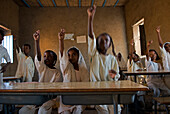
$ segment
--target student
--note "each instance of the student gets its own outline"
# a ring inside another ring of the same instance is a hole
[[[16,72],[15,77],[22,78],[20,77],[24,78],[21,80],[24,82],[32,82],[32,79],[34,75],[34,72],[35,68],[34,63],[31,57],[30,55],[29,57],[29,53],[31,49],[31,46],[28,44],[24,44],[22,47],[22,52],[19,46],[18,48],[17,42],[16,44],[16,39],[14,39],[15,46],[16,48],[16,52],[18,63],[17,71]]]
[[[159,97],[160,95],[160,90],[162,91],[166,91],[164,92],[166,95],[170,95],[170,91],[165,84],[161,76],[153,75],[148,75],[147,78],[147,84],[151,90],[152,89],[154,92],[154,97]],[[158,63],[156,63],[156,61],[157,59],[158,61],[159,57],[156,51],[152,49],[149,50],[150,45],[154,42],[153,41],[149,41],[147,44],[147,48],[146,55],[147,59],[146,62],[146,67],[147,71],[159,71],[161,69],[161,65]]]
[[[158,36],[158,40],[160,48],[162,55],[162,59],[164,70],[170,70],[170,42],[167,42],[163,44],[163,43],[160,33],[160,27],[159,25],[156,29],[157,34]]]
[[[135,53],[134,46],[134,42],[133,38],[130,42],[130,51],[129,58],[127,64],[127,70],[130,72],[137,71],[141,71],[143,68],[143,66],[140,60],[140,57]],[[134,77],[133,76],[130,76],[127,78],[131,80],[134,81]],[[137,79],[137,83],[140,83],[140,80],[141,76],[138,76]]]
[[[65,52],[64,47],[64,39],[65,31],[66,30],[62,29],[58,36],[59,38],[59,46],[60,62],[60,66],[63,76],[63,82],[89,82],[89,74],[87,69],[86,64],[82,55],[79,49],[75,47],[72,47],[67,50],[67,52]],[[79,105],[69,106],[71,105],[64,105],[61,100],[60,102],[60,106],[58,112],[62,114],[72,114],[70,113],[77,114],[81,114],[85,108],[85,106]]]
[[[40,32],[38,29],[33,35],[35,42],[36,48],[35,65],[37,69],[39,76],[39,82],[62,82],[62,79],[60,71],[54,67],[57,61],[57,56],[54,51],[49,50],[45,51],[43,56],[42,58],[39,44],[40,36]],[[48,101],[41,106],[38,112],[40,114],[50,114],[52,111],[52,107],[56,105],[57,99],[53,99],[49,101]],[[36,108],[37,109],[39,108],[35,106],[25,106],[18,112],[21,114],[26,114],[31,112],[29,111],[35,112]]]
[[[88,51],[90,66],[90,81],[94,82],[99,81],[118,81],[119,77],[120,77],[119,72],[119,67],[115,56],[114,47],[112,39],[109,34],[105,33],[100,34],[96,39],[95,36],[93,32],[93,21],[96,9],[96,6],[93,6],[87,10],[88,16]],[[99,113],[104,114],[108,113],[113,114],[113,105],[97,105],[95,107],[98,112]],[[107,53],[107,51],[110,47],[112,44],[112,49],[113,55]],[[119,107],[119,113],[121,110],[119,105]]]
[[[120,51],[117,56],[117,61],[119,65],[120,69],[126,69],[127,67],[127,66],[124,59],[121,54]]]
[[[4,38],[4,31],[0,30],[0,86],[3,86],[3,73],[6,71],[7,67],[10,63],[11,62],[10,57],[8,53],[6,48],[2,46],[2,42]],[[5,59],[7,63],[2,66],[2,64],[1,64],[3,57]],[[3,107],[0,103],[0,111],[2,111]]]

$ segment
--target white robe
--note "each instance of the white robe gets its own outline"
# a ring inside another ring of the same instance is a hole
[[[19,77],[23,77],[23,80],[21,81],[26,82],[32,82],[32,79],[34,75],[34,72],[35,68],[34,63],[31,57],[29,56],[30,57],[26,57],[24,53],[22,52],[20,48],[19,49],[19,53],[16,49],[17,58],[18,62],[17,70],[15,76],[16,77],[21,78]]]
[[[158,75],[148,75],[147,78],[147,84],[149,87],[150,88],[154,90],[154,95],[155,97],[159,97],[160,95],[160,90],[166,91],[164,92],[169,95],[170,95],[170,91],[165,84],[162,77]],[[161,70],[161,65],[150,60],[152,59],[150,57],[148,61],[146,60],[145,62],[147,71],[157,71]]]
[[[124,59],[121,57],[121,61],[120,62],[117,56],[117,61],[120,68],[121,69],[127,69],[127,66]]]
[[[109,54],[106,56],[98,53],[100,52],[97,51],[96,44],[96,38],[92,39],[88,36],[88,51],[90,66],[90,81],[94,82],[99,81],[118,81],[119,77],[120,77],[119,72],[119,67],[117,62],[116,57],[110,54]],[[113,109],[113,105],[96,105],[95,107],[98,112],[98,113],[103,114],[109,113],[112,114],[114,113]],[[114,79],[111,78],[109,74],[109,70],[113,70],[112,69],[116,71],[117,73],[117,74]],[[121,112],[121,109],[119,104],[118,107],[118,111]]]
[[[63,76],[63,80],[64,84],[66,82],[88,82],[89,80],[89,74],[87,69],[86,64],[82,55],[80,51],[79,49],[79,58],[78,63],[79,67],[79,71],[76,71],[73,66],[69,61],[68,54],[67,56],[68,51],[67,54],[64,50],[62,58],[60,53],[59,59],[60,57],[60,66]],[[76,114],[80,113],[79,114],[85,109],[85,106],[79,105],[75,105],[73,106],[69,105],[65,105],[62,103],[62,99],[60,99],[60,106],[58,112],[61,113],[65,111],[67,111],[72,112],[72,110],[74,114],[76,113]],[[74,48],[76,48],[75,46]]]
[[[170,53],[165,50],[164,45],[165,45],[164,43],[163,48],[160,47],[162,59],[164,70],[170,70]],[[168,43],[170,44],[170,42],[165,42]]]

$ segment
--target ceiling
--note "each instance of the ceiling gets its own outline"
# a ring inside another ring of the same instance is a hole
[[[106,6],[114,6],[112,7],[118,6],[122,6],[126,4],[128,0],[12,0],[16,3],[21,7],[57,7],[61,6],[74,7],[92,6],[94,3],[97,6],[105,7]]]

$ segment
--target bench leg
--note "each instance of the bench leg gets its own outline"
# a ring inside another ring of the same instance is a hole
[[[154,100],[154,108],[155,114],[157,114],[157,101]]]

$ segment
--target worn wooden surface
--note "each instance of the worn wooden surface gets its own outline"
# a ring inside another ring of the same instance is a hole
[[[19,93],[24,93],[35,92],[33,93],[42,92],[52,93],[61,92],[126,92],[131,91],[129,92],[138,91],[146,91],[149,89],[143,85],[137,84],[128,80],[122,80],[124,81],[111,82],[113,81],[95,82],[72,82],[64,83],[60,82],[52,83],[40,83],[36,82],[28,83],[29,82],[23,83],[14,83],[13,85],[9,85],[7,82],[5,85],[0,87],[0,92],[7,93],[11,92],[14,93],[21,92]]]
[[[161,104],[165,104],[170,105],[170,97],[154,97],[153,99],[155,100]]]
[[[161,70],[159,71],[136,71],[132,72],[124,71],[123,73],[126,75],[159,75],[170,74],[170,70]]]

